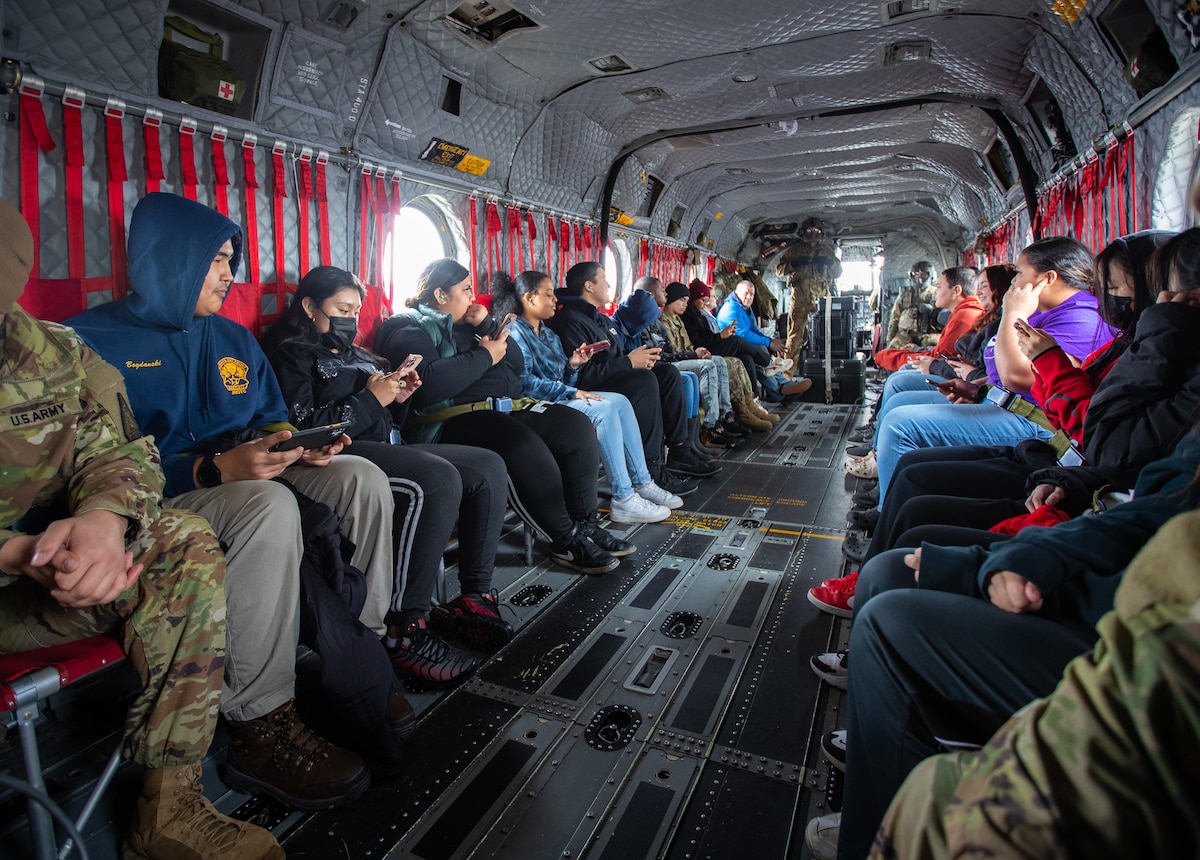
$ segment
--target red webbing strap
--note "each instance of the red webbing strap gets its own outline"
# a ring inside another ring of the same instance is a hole
[[[326,168],[329,156],[327,151],[319,150],[315,160],[315,175],[316,185],[315,192],[318,208],[319,249],[321,265],[331,266],[331,246],[326,174]]]
[[[490,199],[485,202],[485,217],[486,245],[488,265],[488,279],[489,283],[492,276],[502,265],[502,257],[499,236],[502,230],[502,226],[497,205],[495,200]]]
[[[365,283],[371,283],[369,267],[371,258],[370,251],[370,216],[373,205],[372,200],[373,192],[372,187],[371,170],[370,166],[364,166],[361,171],[360,180],[360,234],[359,277]]]
[[[582,237],[580,225],[577,221],[572,224],[573,239],[572,266],[582,261],[583,248],[582,245]]]
[[[470,256],[470,273],[472,284],[472,291],[477,294],[478,290],[477,276],[478,268],[478,252],[477,243],[478,233],[477,200],[476,196],[471,196],[468,201],[468,218],[469,230],[467,238]]]
[[[521,216],[519,208],[510,205],[507,210],[507,221],[509,246],[508,267],[513,276],[523,270],[523,251],[520,232]]]
[[[48,152],[56,148],[47,126],[41,99],[42,89],[27,82],[21,86],[20,109],[21,120],[20,141],[21,207],[32,234],[34,255],[31,278],[40,278],[40,201],[38,175],[39,152]]]
[[[63,105],[65,174],[66,217],[69,277],[82,279],[86,277],[86,266],[84,232],[84,212],[82,194],[82,185],[84,162],[81,121],[84,96],[72,87],[67,87],[62,97]]]
[[[553,246],[558,240],[555,217],[548,213],[546,219],[546,238],[545,242],[546,262],[546,273],[555,283],[554,278],[553,262],[556,256]],[[558,273],[560,278],[562,273]]]
[[[242,155],[244,174],[246,227],[244,238],[244,254],[248,267],[249,283],[261,284],[258,242],[257,205],[257,191],[259,184],[257,179],[254,155],[257,137],[251,133],[245,133],[242,143]]]
[[[387,238],[392,232],[384,217],[391,214],[391,208],[387,188],[385,167],[379,165],[375,172],[376,248],[377,278],[377,285],[383,289],[386,296],[391,294],[391,273],[385,268],[385,257],[387,250]]]
[[[313,150],[309,147],[303,147],[299,156],[298,187],[299,228],[298,233],[299,259],[299,273],[301,277],[309,271],[310,255],[310,220],[309,201],[312,194],[312,168]]]
[[[560,241],[560,278],[565,284],[565,278],[570,266],[571,238],[571,230],[569,221],[563,217],[560,221],[559,237]]]
[[[284,201],[287,197],[286,190],[286,168],[284,158],[286,151],[286,144],[282,141],[276,141],[272,150],[273,176],[273,232],[275,247],[275,291],[280,303],[276,307],[281,311],[283,307],[282,302],[286,280],[286,247],[284,231]]]
[[[143,119],[143,134],[145,146],[145,164],[146,190],[147,194],[160,191],[162,181],[165,177],[161,149],[160,130],[162,123],[162,113],[154,109],[146,109]]]
[[[1131,216],[1130,233],[1139,231],[1138,218],[1137,191],[1136,160],[1133,133],[1130,127],[1128,134],[1122,146],[1126,149],[1126,169],[1123,173],[1128,179],[1130,194],[1130,210]]]
[[[228,133],[225,127],[214,124],[210,136],[212,153],[211,154],[214,177],[214,201],[217,209],[222,215],[229,216],[228,193],[229,179],[225,148]]]
[[[110,98],[105,109],[105,127],[107,166],[110,250],[114,300],[123,298],[126,292],[127,274],[124,210],[124,184],[128,178],[124,149],[123,130],[124,102]]]
[[[535,250],[535,240],[537,235],[537,231],[532,210],[527,210],[526,215],[526,220],[528,231],[529,252],[530,256],[529,268],[534,269],[536,265]]]
[[[593,259],[597,257],[592,227],[589,223],[583,227],[583,240],[585,256],[589,259]]]
[[[182,117],[179,129],[179,142],[183,191],[185,197],[193,201],[197,201],[197,193],[198,179],[195,160],[194,143],[196,131],[196,121],[190,118]]]

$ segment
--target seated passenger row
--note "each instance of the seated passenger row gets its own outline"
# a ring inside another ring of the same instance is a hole
[[[1194,537],[1200,446],[1196,422],[1200,388],[1200,229],[1175,235],[1151,231],[1119,239],[1097,257],[1098,312],[1116,335],[1073,362],[1069,326],[1059,342],[1045,326],[1030,325],[1019,299],[1001,315],[1032,372],[1026,392],[1042,409],[1021,409],[1051,440],[1030,439],[1015,446],[930,447],[900,456],[864,566],[852,580],[809,595],[818,606],[853,617],[850,651],[813,657],[813,669],[848,690],[847,728],[823,741],[825,752],[848,774],[842,814],[810,821],[809,842],[818,857],[947,856],[967,844],[1007,855],[1019,840],[1024,856],[1146,851],[1162,856],[1190,856],[1200,847],[1194,781],[1177,773],[1175,764],[1197,740],[1195,656],[1200,638],[1174,629],[1200,597]],[[1013,718],[978,754],[918,769],[896,795],[906,775],[947,741],[984,742],[1022,705],[1050,697]],[[1129,717],[1103,726],[1082,716],[1099,700]],[[1164,636],[1181,636],[1190,670],[1159,650]],[[876,417],[878,439],[906,406],[883,411]],[[892,393],[924,374],[910,369],[888,379]],[[1108,790],[1117,775],[1138,790],[1125,795]],[[914,828],[910,809],[920,794],[925,810]],[[1008,812],[991,827],[981,826],[1002,805]],[[1131,565],[1131,558],[1162,528],[1162,535]],[[1082,658],[1100,634],[1106,648]],[[1082,260],[1077,251],[1060,257],[1059,266]],[[871,841],[894,794],[893,809]]]

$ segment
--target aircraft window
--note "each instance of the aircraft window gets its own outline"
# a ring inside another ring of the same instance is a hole
[[[1200,108],[1190,108],[1180,111],[1171,126],[1166,144],[1166,150],[1155,181],[1152,214],[1153,226],[1157,229],[1181,231],[1195,224],[1197,219],[1192,213],[1189,203],[1189,192],[1200,168],[1200,147],[1197,142],[1196,126],[1200,120]]]
[[[1010,190],[1016,183],[1016,172],[1012,157],[1007,148],[998,138],[989,148],[986,153],[986,159],[989,166],[1004,190]]]
[[[648,185],[642,201],[637,211],[638,216],[646,217],[650,216],[660,197],[665,188],[665,184],[660,180],[652,175],[647,174],[644,181]]]
[[[628,252],[623,243],[608,243],[603,255],[603,264],[607,279],[613,289],[613,301],[618,302],[628,293],[631,286],[628,282],[628,277],[631,270],[628,264]]]
[[[686,206],[679,205],[674,208],[666,231],[669,238],[678,238],[680,232],[682,228],[682,222],[687,210]]]
[[[462,83],[455,79],[443,75],[443,93],[440,108],[443,112],[456,117],[461,116],[461,105]]]
[[[1056,98],[1044,81],[1039,80],[1025,103],[1053,156],[1055,170],[1074,158],[1077,153],[1076,146],[1068,129],[1060,106]]]
[[[419,206],[410,204],[403,207],[395,219],[394,228],[388,247],[385,251],[385,265],[392,265],[392,293],[390,297],[393,308],[399,309],[409,297],[415,294],[419,274],[432,260],[454,255],[442,226]]]
[[[1172,55],[1168,44],[1152,13],[1143,0],[1115,0],[1097,18],[1099,26],[1124,64],[1126,77],[1139,95],[1144,95],[1165,83],[1178,71],[1178,64]]]

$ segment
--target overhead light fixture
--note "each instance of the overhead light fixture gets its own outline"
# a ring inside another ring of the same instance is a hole
[[[756,81],[758,79],[758,75],[754,73],[739,73],[732,76],[732,81],[740,83],[747,83]]]

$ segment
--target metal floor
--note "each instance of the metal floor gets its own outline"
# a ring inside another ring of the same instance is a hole
[[[824,731],[837,727],[842,692],[820,683],[808,666],[809,655],[844,646],[849,625],[817,611],[805,598],[808,587],[846,571],[840,547],[854,483],[840,468],[845,437],[859,421],[860,406],[799,404],[768,434],[755,434],[748,448],[724,453],[722,475],[706,481],[666,523],[612,529],[639,546],[613,573],[596,578],[561,573],[544,562],[524,567],[519,532],[507,536],[497,560],[496,585],[517,637],[465,684],[448,694],[414,692],[410,697],[421,716],[404,774],[390,780],[376,779],[365,796],[345,809],[302,814],[222,789],[216,764],[223,758],[224,738],[220,733],[204,775],[209,794],[222,810],[272,826],[291,858],[598,858],[807,858],[802,830],[839,792],[816,742]],[[140,779],[129,767],[88,828],[88,848],[94,858],[115,857]],[[67,794],[81,789],[112,746],[64,752],[55,783]],[[19,810],[12,799],[0,808],[0,857],[24,857]]]

